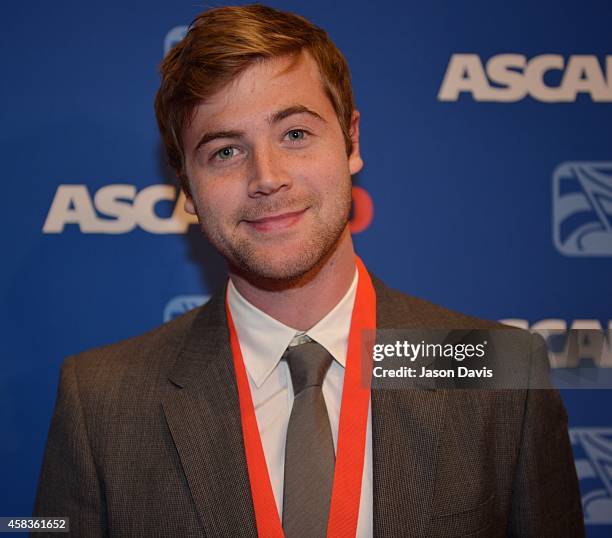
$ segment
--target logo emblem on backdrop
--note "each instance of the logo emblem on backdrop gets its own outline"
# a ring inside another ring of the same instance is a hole
[[[183,39],[188,31],[189,27],[185,25],[180,25],[173,28],[169,30],[164,38],[164,56],[168,53],[170,49]]]
[[[513,326],[539,334],[546,342],[550,367],[552,368],[551,375],[555,381],[554,369],[578,369],[576,373],[578,379],[584,376],[583,381],[588,385],[602,387],[611,387],[612,376],[602,370],[612,370],[612,320],[607,321],[607,327],[599,319],[575,319],[568,322],[564,319],[554,318],[543,319],[530,323],[528,319],[512,318],[500,319],[503,324]],[[601,375],[597,373],[596,369],[602,369]]]
[[[171,320],[205,303],[210,299],[210,295],[180,295],[171,299],[165,306],[163,314],[163,321],[166,322]]]
[[[529,58],[520,54],[500,54],[492,56],[484,63],[479,54],[453,54],[450,59],[438,95],[438,101],[457,101],[462,93],[469,94],[475,102],[518,102],[529,96],[536,101],[547,103],[572,103],[577,101],[579,94],[588,94],[593,102],[612,103],[612,55],[606,55],[602,63],[596,55],[571,55],[567,58],[558,54],[544,54]],[[549,72],[560,76],[559,84],[549,85]]]
[[[576,470],[580,484],[585,524],[612,524],[612,428],[570,428],[570,437],[575,457]]]
[[[555,246],[560,253],[567,256],[598,257],[612,256],[612,162],[566,162],[558,166],[553,175],[552,197],[553,217],[553,238]]]
[[[59,185],[43,226],[43,234],[60,234],[64,232],[66,225],[77,225],[81,233],[120,234],[128,233],[137,228],[153,234],[182,234],[187,233],[189,226],[197,223],[197,218],[184,211],[185,196],[183,192],[170,185],[151,185],[138,192],[134,185],[126,184],[105,185],[92,196],[86,185]],[[163,216],[158,214],[161,204],[169,204],[172,212]]]

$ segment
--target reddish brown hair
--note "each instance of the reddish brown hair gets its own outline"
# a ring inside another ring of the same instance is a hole
[[[323,87],[335,110],[346,141],[347,153],[352,150],[349,129],[354,106],[348,65],[344,57],[330,39],[326,32],[301,16],[260,5],[245,5],[210,9],[198,16],[193,22],[185,38],[169,51],[161,65],[161,83],[155,99],[156,116],[170,165],[177,172],[183,188],[189,193],[184,166],[184,150],[181,136],[189,122],[196,105],[218,91],[242,72],[255,61],[286,55],[295,55],[304,50],[310,53],[319,67]]]

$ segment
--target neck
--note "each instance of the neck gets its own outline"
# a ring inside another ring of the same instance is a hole
[[[325,316],[342,298],[352,283],[355,270],[355,256],[351,237],[347,227],[333,250],[316,266],[304,275],[292,282],[290,286],[261,286],[255,281],[248,279],[248,275],[230,269],[230,277],[238,292],[253,305],[277,320],[292,328],[305,331],[309,329]]]

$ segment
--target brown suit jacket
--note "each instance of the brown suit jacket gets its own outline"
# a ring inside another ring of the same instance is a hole
[[[253,537],[257,534],[243,446],[240,417],[222,291],[208,303],[144,335],[69,358],[64,362],[35,505],[35,515],[69,516],[73,536],[164,536]],[[437,390],[424,388],[419,390],[372,389],[373,495],[374,536],[379,537],[575,537],[584,535],[580,497],[567,430],[567,416],[557,390]],[[377,326],[382,329],[433,327],[451,329],[494,326],[390,289],[373,277],[377,295]],[[522,330],[512,359],[517,371],[529,376],[545,368],[545,354],[535,351],[534,338]]]

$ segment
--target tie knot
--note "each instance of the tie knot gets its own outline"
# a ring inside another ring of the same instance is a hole
[[[325,348],[315,341],[289,347],[285,353],[285,357],[289,367],[294,391],[296,396],[306,388],[312,386],[321,386],[326,373],[332,361],[332,358]]]

